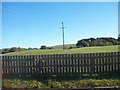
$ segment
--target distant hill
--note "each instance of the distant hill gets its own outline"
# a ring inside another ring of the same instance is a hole
[[[106,52],[118,52],[119,51],[120,53],[120,45],[108,46],[101,46],[87,47],[77,48],[71,49],[67,49],[63,51],[64,50],[60,49],[62,46],[63,45],[59,45],[57,46],[53,46],[57,48],[58,49],[51,49],[37,50],[27,50],[14,52],[3,54],[4,55],[22,55],[37,54],[64,54],[79,53],[91,53]],[[67,46],[69,46],[68,44]]]
[[[73,48],[76,47],[76,44],[65,44],[65,48],[68,49],[70,49],[72,46]],[[63,45],[57,45],[53,46],[50,47],[53,47],[55,49],[63,49]]]

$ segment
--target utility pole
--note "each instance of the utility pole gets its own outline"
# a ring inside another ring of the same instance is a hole
[[[62,23],[62,28],[63,40],[63,51],[65,49],[64,44],[64,27],[65,29],[63,22]]]

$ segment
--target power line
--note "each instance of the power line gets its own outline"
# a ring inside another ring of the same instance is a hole
[[[22,12],[16,11],[12,9],[5,7],[1,6],[3,7],[1,8],[7,10],[8,14],[15,15],[19,17],[19,16],[23,18],[27,18],[32,21],[36,21],[34,22],[39,21],[45,22],[40,19],[40,18],[29,15],[27,15],[27,14]],[[3,11],[4,10],[2,10],[2,11]],[[46,25],[46,22],[45,23]]]

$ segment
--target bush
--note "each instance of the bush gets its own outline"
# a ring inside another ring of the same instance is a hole
[[[55,49],[52,47],[47,47],[47,49]]]
[[[69,49],[73,49],[75,47],[69,47]]]
[[[28,50],[32,50],[33,49],[29,47]]]
[[[78,47],[88,47],[89,45],[89,43],[83,40],[79,41],[76,45]]]
[[[13,52],[18,51],[18,48],[16,47],[12,47],[10,50],[10,52]]]
[[[77,47],[74,47],[70,46],[69,49],[73,49]]]
[[[10,49],[3,49],[1,50],[0,51],[1,54],[9,53],[10,51]]]
[[[47,49],[47,46],[43,45],[42,45],[40,49]]]

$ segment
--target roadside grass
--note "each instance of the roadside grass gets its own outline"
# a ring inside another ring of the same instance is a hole
[[[76,48],[72,49],[67,49],[63,51],[62,49],[57,49],[47,50],[49,49],[43,50],[29,50],[16,52],[8,53],[2,55],[22,55],[37,54],[64,54],[79,53],[92,53],[107,52],[116,52],[120,51],[119,47],[120,49],[120,45],[116,45],[114,46],[105,46],[91,47]]]
[[[7,79],[3,79],[3,87],[10,88],[73,88],[90,87],[119,87],[120,85],[120,71],[113,71],[115,72],[106,73],[106,74],[90,75],[61,75],[53,76],[55,75],[49,76],[51,75],[43,76],[28,78],[19,78]]]
[[[49,79],[49,80],[45,82],[47,83],[40,82],[42,81],[34,80],[28,80],[30,81],[26,80],[15,79],[11,80],[9,79],[8,81],[7,79],[3,81],[3,87],[10,88],[75,88],[90,87],[108,87],[112,86],[116,87],[120,86],[120,80],[114,80],[110,79],[110,80],[105,79],[99,80],[91,79],[81,80],[73,81],[75,80],[67,81],[60,81],[62,82],[58,81]]]

